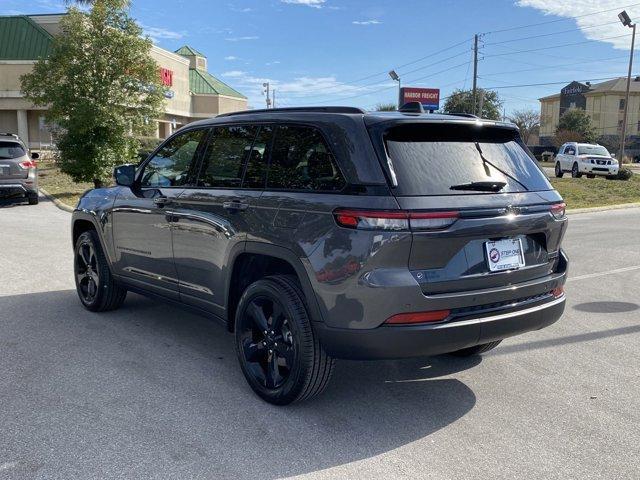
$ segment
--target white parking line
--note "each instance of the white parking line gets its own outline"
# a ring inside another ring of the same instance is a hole
[[[625,267],[617,269],[607,271],[588,274],[568,278],[567,282],[587,279],[608,275],[622,273],[636,270],[640,270],[640,264],[635,266]]]

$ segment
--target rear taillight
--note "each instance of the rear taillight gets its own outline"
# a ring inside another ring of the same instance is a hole
[[[405,324],[414,324],[438,322],[446,319],[451,314],[450,310],[437,310],[439,311],[434,311],[410,313],[404,313],[395,315],[387,319],[384,323],[388,324],[398,325]]]
[[[550,207],[550,212],[555,219],[561,219],[565,217],[566,213],[566,205],[563,201],[562,203],[555,204]]]
[[[555,298],[559,298],[563,296],[564,294],[564,288],[561,286],[552,290],[551,292],[554,297]]]
[[[338,225],[346,228],[370,230],[392,230],[396,231],[405,230],[435,230],[445,228],[453,224],[459,216],[459,212],[455,211],[423,212],[413,212],[398,210],[389,211],[379,210],[362,210],[338,209],[334,211],[334,216]]]
[[[36,168],[37,166],[36,162],[32,160],[25,160],[27,161],[19,162],[18,164],[21,168],[25,169]]]

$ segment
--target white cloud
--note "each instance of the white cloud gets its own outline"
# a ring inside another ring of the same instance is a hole
[[[620,6],[620,0],[573,0],[569,2],[563,2],[556,0],[518,0],[515,4],[521,7],[530,7],[541,11],[548,15],[553,15],[568,18],[574,18],[578,28],[582,30],[585,37],[590,40],[599,40],[610,44],[619,49],[630,49],[630,37],[610,38],[616,36],[630,34],[630,29],[623,26],[619,23],[617,16],[619,10],[615,9]],[[640,20],[640,8],[631,6],[626,9],[631,18]],[[588,15],[592,12],[602,12]]]
[[[239,37],[231,37],[225,38],[226,41],[235,42],[244,41],[248,41],[257,40],[260,38],[257,36],[243,36]]]
[[[238,70],[231,70],[233,71],[228,71],[221,74],[223,76],[228,77],[232,77],[236,78],[238,77],[242,77],[246,75],[246,72],[245,72]]]
[[[324,3],[327,1],[325,0],[279,0],[283,3],[290,4],[303,5],[314,8],[322,8]]]
[[[183,32],[177,32],[163,28],[159,27],[154,27],[145,25],[140,22],[140,26],[143,30],[145,34],[149,36],[154,43],[159,43],[157,42],[161,39],[177,40],[186,36]]]
[[[228,56],[224,57],[224,60],[230,61],[234,61],[239,60],[239,58],[235,56],[229,55],[231,56]]]
[[[352,24],[357,25],[377,25],[382,23],[382,22],[378,20],[372,19],[373,20],[359,21],[353,21]]]
[[[233,70],[220,75],[232,80],[232,85],[248,97],[250,105],[264,105],[263,83],[269,82],[271,90],[276,90],[279,105],[306,104],[313,104],[319,101],[330,99],[334,94],[338,102],[340,98],[345,96],[365,93],[389,86],[396,86],[392,81],[375,85],[361,86],[349,85],[341,82],[334,76],[317,77],[301,76],[289,81],[283,81],[266,77],[256,77],[238,70]]]

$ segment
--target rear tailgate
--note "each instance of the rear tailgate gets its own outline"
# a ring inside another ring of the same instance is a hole
[[[556,271],[560,260],[559,251],[562,238],[568,222],[556,220],[550,212],[550,205],[561,201],[556,191],[534,193],[485,195],[479,199],[470,196],[454,197],[397,197],[400,207],[409,210],[440,210],[457,211],[459,216],[455,222],[447,228],[435,231],[413,231],[409,267],[425,294],[436,294],[485,289],[516,284],[546,276]],[[486,244],[505,239],[516,239],[521,243],[524,267],[493,272],[490,267],[491,259]]]
[[[0,181],[23,179],[27,178],[29,173],[28,168],[24,168],[20,166],[20,162],[27,160],[25,149],[18,143],[10,141],[0,141]]]
[[[377,137],[388,160],[396,185],[392,190],[401,208],[410,212],[445,212],[451,219],[436,227],[421,228],[412,222],[412,245],[408,266],[425,294],[431,295],[473,291],[513,285],[547,276],[556,270],[560,260],[559,249],[566,226],[566,218],[556,218],[551,212],[551,207],[563,201],[523,145],[516,130],[504,125],[484,125],[478,122],[433,124],[424,122],[397,124],[371,134],[375,144]],[[515,265],[504,261],[511,257],[519,259]]]

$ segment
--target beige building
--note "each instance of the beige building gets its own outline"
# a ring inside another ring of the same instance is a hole
[[[29,16],[0,16],[0,132],[16,133],[33,148],[49,145],[53,141],[44,119],[44,109],[32,105],[20,91],[20,76],[31,71],[36,60],[47,56],[54,36],[60,32],[60,21],[64,15],[33,15]],[[164,115],[157,120],[157,138],[166,138],[177,128],[193,121],[214,116],[218,114],[247,109],[247,98],[209,73],[206,56],[186,45],[173,53],[153,45],[151,55],[159,65],[162,82],[167,88]]]
[[[613,140],[621,134],[625,101],[626,77],[623,77],[596,84],[573,82],[562,89],[560,93],[540,98],[541,110],[540,144],[550,144],[558,126],[560,116],[566,111],[572,109],[584,109],[590,116],[598,136]],[[626,135],[633,137],[640,135],[640,77],[635,77],[631,82]]]

